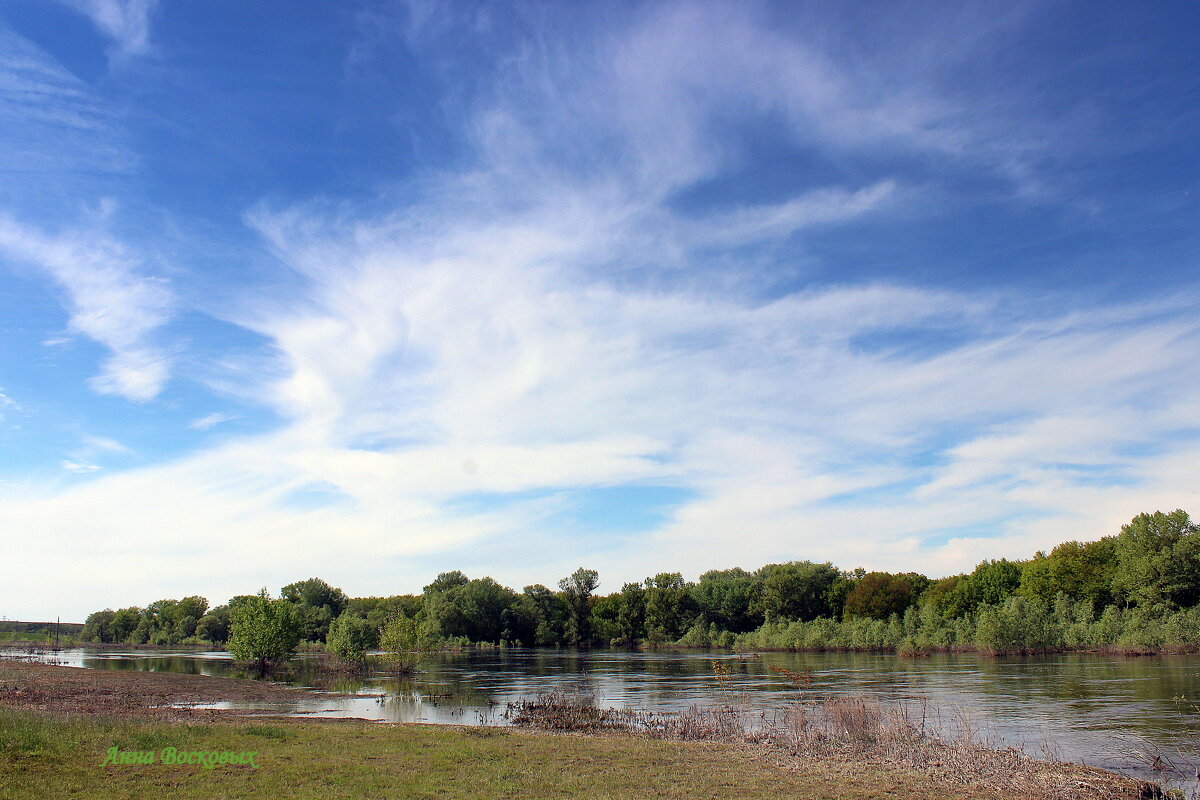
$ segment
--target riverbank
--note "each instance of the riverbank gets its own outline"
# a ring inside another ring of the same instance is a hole
[[[789,748],[787,741],[737,736],[735,731],[697,728],[656,736],[608,725],[583,733],[518,728],[399,725],[288,719],[249,719],[238,712],[188,707],[192,702],[293,700],[301,690],[246,680],[166,673],[86,670],[18,662],[0,662],[0,795],[17,798],[73,797],[219,797],[253,794],[307,798],[426,797],[599,798],[688,797],[905,798],[1131,798],[1153,796],[1145,783],[1096,769],[1034,761],[999,751],[990,773],[958,769],[953,759],[973,758],[973,751],[922,750],[924,761],[911,761],[913,751],[872,733],[872,741],[828,741],[808,735],[806,746]],[[256,766],[167,764],[177,753],[255,753]],[[151,754],[156,763],[100,766],[110,751]]]

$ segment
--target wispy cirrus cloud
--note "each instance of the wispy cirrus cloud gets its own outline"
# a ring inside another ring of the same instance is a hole
[[[158,4],[158,0],[58,0],[64,4],[87,16],[101,32],[112,40],[118,57],[128,57],[146,53],[150,46],[149,34],[151,18]]]
[[[0,173],[5,174],[12,188],[33,187],[45,192],[47,175],[56,183],[71,174],[120,173],[129,170],[135,161],[119,123],[119,117],[95,91],[31,42],[0,25],[0,146]],[[7,197],[6,202],[13,202],[17,197]]]
[[[216,426],[236,419],[235,416],[221,412],[215,412],[199,417],[191,421],[186,427],[191,430],[206,431]]]
[[[919,185],[903,173],[915,161],[1002,181],[1039,163],[1008,124],[939,89],[940,58],[893,70],[893,52],[840,59],[836,40],[779,30],[760,8],[720,3],[651,5],[595,35],[551,41],[536,36],[484,54],[505,67],[454,83],[459,94],[440,110],[468,153],[364,204],[325,199],[261,202],[244,217],[285,274],[268,288],[228,286],[218,314],[265,344],[246,354],[212,356],[208,386],[278,417],[270,432],[230,431],[220,442],[162,463],[102,472],[68,486],[9,486],[0,490],[0,529],[38,529],[51,552],[76,551],[82,560],[57,566],[84,610],[195,590],[215,599],[314,573],[361,594],[414,590],[443,568],[475,567],[511,584],[551,581],[582,563],[600,568],[607,588],[665,569],[685,571],[803,558],[939,575],[967,569],[983,557],[1025,556],[1063,540],[1104,535],[1138,511],[1184,504],[1200,455],[1196,360],[1200,334],[1187,295],[1098,304],[1074,292],[925,285],[912,276],[845,280],[835,255],[822,271],[804,271],[805,244],[839,228],[868,241],[919,192],[939,201],[936,170]],[[156,335],[173,309],[174,294],[127,249],[102,234],[48,234],[10,220],[0,225],[2,247],[50,272],[71,297],[72,327],[113,349],[108,372],[128,375],[97,386],[137,399],[156,396],[170,366]],[[670,489],[674,498],[644,530],[621,534],[554,516],[567,501],[627,486]],[[408,45],[440,68],[448,38],[490,35],[487,13],[420,3]],[[746,130],[780,139],[779,153],[808,152],[816,166],[769,188],[745,186]],[[32,588],[36,555],[0,542],[0,560],[17,565],[14,592]],[[161,360],[161,371],[121,370],[120,353]],[[181,424],[203,432],[229,419],[216,411]],[[85,472],[113,449],[62,462]],[[162,548],[163,518],[172,519],[172,548]],[[763,272],[790,276],[764,290]],[[705,193],[721,180],[738,191]]]
[[[73,230],[53,235],[0,214],[0,252],[12,260],[33,265],[54,280],[66,293],[70,329],[107,347],[111,354],[91,383],[97,392],[122,396],[135,401],[147,401],[157,396],[169,378],[171,357],[155,338],[155,332],[170,318],[176,300],[166,281],[145,273],[145,263],[125,245],[100,230]]]

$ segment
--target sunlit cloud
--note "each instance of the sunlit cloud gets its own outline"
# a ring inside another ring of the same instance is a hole
[[[947,89],[947,72],[1020,18],[955,20],[875,52],[831,35],[828,20],[777,26],[764,7],[705,2],[647,5],[604,27],[495,43],[497,19],[454,4],[410,3],[400,20],[379,9],[346,46],[338,92],[400,48],[437,97],[426,110],[454,141],[443,152],[347,196],[307,185],[280,167],[231,179],[246,204],[201,211],[241,225],[196,224],[220,244],[189,249],[102,218],[81,224],[77,207],[51,224],[14,211],[0,217],[0,256],[62,294],[67,336],[37,335],[53,357],[82,336],[105,349],[89,385],[105,406],[54,446],[51,472],[0,484],[0,530],[37,530],[39,551],[0,540],[14,596],[70,595],[77,612],[196,592],[213,600],[318,574],[356,595],[416,591],[441,569],[462,568],[512,584],[550,583],[581,565],[600,568],[604,591],[664,570],[685,572],[796,559],[947,575],[994,556],[1026,557],[1066,539],[1105,536],[1140,511],[1187,505],[1200,458],[1199,332],[1193,291],[1150,291],[1119,297],[1024,285],[993,264],[990,280],[929,279],[921,269],[945,247],[964,273],[989,254],[952,241],[956,203],[978,216],[1051,197],[1042,164],[1069,161],[1075,129],[999,112],[1021,107],[1002,87],[978,97]],[[116,143],[111,114],[71,77],[36,60],[0,72],[56,88],[44,128]],[[153,3],[76,2],[125,56],[149,53]],[[650,489],[642,528],[617,531],[570,512],[630,487]],[[333,146],[289,156],[317,172]],[[933,242],[905,250],[911,227],[934,226]],[[381,136],[391,149],[411,133],[399,125]],[[152,421],[174,449],[153,453]],[[776,167],[791,158],[805,164],[776,181]],[[870,249],[874,270],[854,270],[859,252]],[[24,106],[10,97],[0,111],[19,117]],[[195,262],[165,264],[167,251]]]

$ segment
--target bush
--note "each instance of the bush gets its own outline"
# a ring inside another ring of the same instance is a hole
[[[330,652],[347,661],[362,664],[366,659],[366,652],[377,645],[379,637],[378,631],[365,619],[345,613],[335,619],[330,627],[327,638],[327,645]]]
[[[286,661],[293,657],[302,635],[302,623],[294,605],[286,600],[271,600],[265,590],[260,595],[241,598],[231,610],[230,636],[227,643],[227,649],[238,661],[253,662],[261,672],[272,666]]]

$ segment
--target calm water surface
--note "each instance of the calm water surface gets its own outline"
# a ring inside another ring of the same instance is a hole
[[[356,717],[379,721],[502,725],[505,704],[554,689],[593,694],[601,706],[667,712],[723,703],[731,690],[767,715],[782,710],[802,696],[798,688],[769,669],[772,665],[812,676],[802,697],[812,698],[864,693],[909,704],[914,714],[926,713],[931,724],[956,731],[965,723],[992,742],[1019,746],[1033,755],[1087,763],[1162,781],[1165,776],[1148,768],[1146,753],[1160,752],[1193,775],[1200,766],[1200,744],[1189,737],[1198,719],[1182,714],[1176,697],[1200,703],[1200,656],[1125,657],[1072,654],[1019,658],[985,658],[969,655],[941,655],[917,659],[856,653],[734,655],[726,652],[649,652],[508,649],[439,654],[422,661],[418,675],[403,680],[377,673],[355,678],[322,679],[302,655],[289,682],[359,695],[351,698],[333,698],[315,691],[310,699],[281,706],[254,705],[237,707],[329,717]],[[83,668],[168,671],[213,675],[241,675],[225,653],[111,650],[66,650],[53,655],[60,663]],[[716,678],[714,661],[732,675],[727,682]]]

